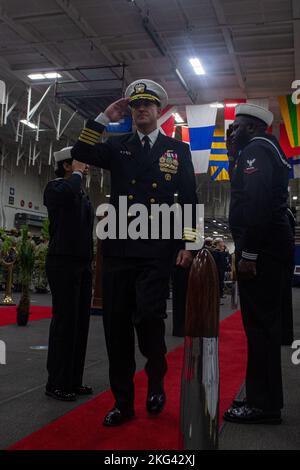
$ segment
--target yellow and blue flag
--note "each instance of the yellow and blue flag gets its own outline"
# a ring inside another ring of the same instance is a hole
[[[229,176],[228,170],[229,168],[229,164],[226,146],[224,130],[220,129],[215,129],[212,143],[209,163],[211,179],[214,181],[229,181]]]

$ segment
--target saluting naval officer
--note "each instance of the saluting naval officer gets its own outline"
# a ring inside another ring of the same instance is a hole
[[[87,395],[92,393],[92,388],[82,384],[89,325],[92,288],[92,278],[91,263],[93,255],[93,230],[94,212],[88,197],[82,187],[83,178],[88,172],[88,165],[73,159],[71,155],[71,146],[54,153],[56,168],[55,172],[58,177],[47,184],[44,193],[44,204],[48,210],[50,239],[46,261],[46,272],[52,296],[53,315],[50,327],[47,367],[48,371],[48,380],[45,394],[59,400],[70,401],[76,400],[76,395]]]
[[[167,370],[165,336],[166,301],[168,294],[169,279],[174,251],[178,250],[177,265],[189,266],[192,260],[191,252],[185,249],[185,241],[171,239],[147,239],[107,239],[103,241],[104,266],[103,271],[104,325],[109,362],[109,374],[111,387],[115,400],[114,406],[105,417],[103,422],[104,426],[117,426],[134,416],[134,375],[135,371],[134,342],[134,327],[137,334],[139,347],[146,360],[145,370],[148,378],[148,389],[146,404],[148,412],[153,414],[161,412],[165,404],[164,377]],[[157,121],[168,100],[167,93],[159,84],[147,79],[141,79],[130,84],[125,93],[125,97],[112,104],[94,120],[89,120],[72,151],[73,157],[95,166],[111,170],[111,202],[118,214],[119,196],[128,197],[128,215],[130,219],[130,207],[135,203],[143,204],[150,211],[152,204],[166,204],[170,207],[174,202],[174,194],[178,192],[178,201],[180,205],[191,204],[194,211],[197,202],[194,171],[189,147],[185,144],[162,134],[157,127]],[[104,143],[98,143],[107,122],[120,120],[130,105],[134,123],[137,131],[132,134],[110,138]],[[196,223],[194,218],[189,227],[184,227],[183,240],[192,242],[196,240]]]
[[[281,310],[284,291],[286,269],[293,255],[293,239],[287,215],[288,177],[290,166],[276,138],[265,131],[273,122],[273,114],[265,108],[252,104],[241,104],[236,107],[236,118],[230,131],[228,148],[234,155],[231,176],[231,200],[229,218],[230,228],[234,239],[238,266],[238,279],[242,316],[248,344],[248,359],[246,375],[246,399],[240,402],[236,401],[223,417],[227,420],[238,423],[261,423],[280,424],[283,405],[283,398],[281,364]]]

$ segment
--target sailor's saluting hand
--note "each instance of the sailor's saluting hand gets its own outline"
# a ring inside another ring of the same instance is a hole
[[[128,98],[122,98],[116,101],[107,107],[104,113],[110,120],[112,122],[117,122],[123,118],[126,112],[130,100],[129,96]]]

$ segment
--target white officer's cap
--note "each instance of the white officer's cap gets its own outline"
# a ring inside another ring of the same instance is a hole
[[[130,104],[140,99],[149,100],[157,104],[162,108],[166,106],[168,102],[168,97],[167,93],[163,87],[159,84],[151,80],[147,79],[141,79],[133,82],[128,86],[125,92],[125,98],[130,98]]]
[[[265,123],[268,127],[272,124],[274,116],[272,112],[267,109],[255,104],[249,103],[244,103],[236,106],[235,116],[242,115],[253,117],[259,119]]]
[[[74,147],[69,146],[71,147],[66,147],[56,152],[54,152],[54,156],[55,162],[63,161],[72,158],[71,151],[71,149]]]

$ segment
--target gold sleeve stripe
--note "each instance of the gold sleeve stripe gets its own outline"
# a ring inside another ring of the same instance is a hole
[[[86,127],[82,130],[85,131],[92,133],[90,134],[95,134],[95,137],[100,137],[102,133]]]
[[[195,228],[189,227],[185,227],[183,230],[183,236],[182,240],[185,241],[195,242],[200,240],[200,236],[199,231]]]
[[[92,139],[84,134],[82,134],[81,133],[80,138],[82,138],[90,142],[91,143],[95,144],[99,141]]]
[[[85,132],[83,132],[82,131],[81,136],[86,138],[96,143],[100,140],[99,139]]]
[[[91,140],[96,141],[94,142],[98,142],[100,138],[99,137],[95,137],[95,136],[85,131],[84,131],[80,134],[83,136],[85,136]]]
[[[184,241],[188,241],[195,242],[197,241],[197,237],[195,235],[194,237],[185,235],[182,239]]]
[[[92,142],[80,136],[79,139],[79,141],[81,141],[90,145],[93,146],[97,143],[93,142]]]
[[[93,138],[97,139],[102,135],[100,134],[96,134],[89,129],[85,128],[81,131],[84,133],[86,133],[92,136]]]
[[[198,233],[196,232],[188,231],[184,230],[183,233],[184,235],[193,236],[198,236]]]
[[[194,237],[192,238],[197,238],[197,234],[195,234],[184,232],[183,236]]]

